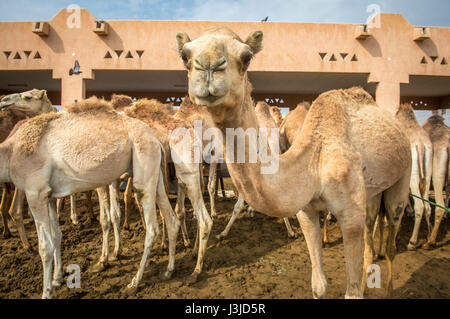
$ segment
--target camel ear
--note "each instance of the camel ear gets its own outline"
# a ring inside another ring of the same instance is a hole
[[[253,53],[254,54],[255,54],[262,50],[263,46],[262,47],[263,33],[262,31],[255,31],[250,34],[245,42],[251,49]]]
[[[183,48],[186,43],[191,42],[190,38],[189,37],[186,33],[182,32],[178,33],[177,33],[176,37],[178,46],[178,51],[181,52]]]
[[[37,95],[38,98],[42,100],[44,97],[47,97],[47,91],[45,90],[40,90]]]

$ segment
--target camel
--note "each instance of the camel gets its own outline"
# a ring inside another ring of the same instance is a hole
[[[301,130],[305,118],[310,107],[311,106],[309,102],[300,102],[294,110],[290,111],[283,120],[280,126],[280,146],[282,153],[283,153],[289,149],[297,135]],[[327,228],[329,220],[333,217],[329,211],[324,219],[324,223],[322,240],[324,245],[329,243]]]
[[[449,142],[450,136],[448,127],[444,122],[444,118],[439,115],[433,115],[424,122],[422,126],[425,131],[428,132],[433,148],[433,168],[432,175],[433,187],[435,195],[435,199],[437,204],[444,207],[443,189],[448,184],[449,168],[450,163],[449,160]],[[445,213],[444,209],[435,206],[435,218],[433,228],[426,244],[422,248],[429,249],[436,245],[436,239],[440,223]]]
[[[314,298],[325,297],[327,284],[323,268],[319,216],[319,212],[326,209],[333,212],[342,229],[347,277],[346,298],[363,298],[361,287],[364,237],[373,228],[372,221],[378,212],[375,208],[380,201],[383,193],[389,224],[389,232],[387,256],[388,266],[388,292],[392,290],[392,264],[395,254],[395,236],[408,199],[408,194],[411,164],[411,155],[408,139],[389,112],[377,106],[370,95],[360,88],[333,90],[323,93],[312,103],[299,134],[287,152],[271,159],[279,165],[275,174],[267,174],[267,164],[258,159],[257,163],[236,163],[232,160],[237,151],[236,145],[224,155],[233,182],[239,192],[254,209],[273,217],[287,217],[297,215],[309,249],[312,268],[312,290]],[[259,31],[252,32],[244,42],[233,32],[226,28],[213,28],[192,42],[186,33],[177,33],[178,51],[188,73],[188,89],[190,98],[195,104],[206,107],[213,119],[215,125],[225,135],[227,128],[258,129],[258,124],[253,106],[247,72],[251,60],[262,48],[263,33]],[[245,143],[245,154],[249,154],[249,143]]]
[[[124,114],[130,117],[138,119],[148,124],[163,147],[167,155],[167,162],[171,161],[174,163],[176,175],[178,182],[177,204],[175,209],[175,213],[181,222],[182,233],[185,246],[190,246],[185,220],[184,202],[186,193],[191,201],[198,224],[198,229],[196,242],[194,246],[194,251],[198,250],[197,263],[194,271],[187,280],[188,284],[196,281],[202,270],[204,257],[206,250],[206,245],[212,226],[212,220],[204,204],[201,183],[202,185],[201,163],[195,161],[192,156],[197,152],[201,152],[201,143],[196,144],[192,141],[198,137],[194,136],[193,128],[188,121],[177,118],[170,113],[170,107],[161,103],[156,100],[141,99],[129,107],[124,109]],[[192,142],[188,147],[183,147],[182,144],[187,136]],[[173,132],[180,129],[185,131],[181,136]],[[162,242],[164,244],[164,232]]]
[[[41,90],[34,89],[20,93],[11,94],[3,97],[1,101],[0,107],[5,108],[14,112],[23,112],[29,118],[40,114],[58,112],[58,110],[52,106],[52,102],[48,99],[46,90]],[[76,203],[76,194],[70,195],[70,217],[74,225],[78,225],[78,215]],[[95,220],[91,198],[92,196],[92,191],[87,191],[86,194],[88,205],[88,214],[91,221]],[[17,191],[14,195],[15,201],[13,201],[16,207],[21,207],[23,204],[24,194]],[[61,199],[57,199],[57,214],[58,217],[64,203]]]
[[[146,235],[143,256],[137,273],[127,288],[132,290],[136,289],[142,277],[148,255],[154,239],[158,232],[155,201],[165,217],[169,238],[169,262],[164,277],[169,279],[174,269],[175,247],[179,224],[171,207],[165,192],[163,173],[161,167],[163,152],[161,145],[144,122],[118,114],[106,101],[92,97],[69,108],[67,112],[43,114],[27,121],[17,129],[16,133],[0,145],[0,182],[13,182],[19,189],[24,190],[35,221],[39,242],[39,252],[44,266],[42,298],[52,298],[52,286],[61,286],[63,275],[60,247],[62,236],[56,216],[56,199],[75,193],[109,185],[125,173],[132,175],[144,213],[146,224]],[[53,258],[55,263],[54,272],[52,262]]]
[[[412,106],[407,103],[402,103],[398,109],[395,116],[409,139],[410,143],[412,158],[412,165],[410,185],[410,190],[412,194],[416,195],[428,200],[432,174],[433,158],[433,150],[431,141],[428,132],[423,129],[416,120]],[[415,222],[413,232],[408,245],[408,250],[414,250],[417,248],[418,236],[421,220],[424,213],[428,228],[428,239],[431,233],[431,225],[430,221],[431,209],[430,205],[426,202],[414,197],[414,208]],[[382,231],[380,231],[380,245],[382,242]],[[380,220],[380,226],[382,226],[382,221]]]
[[[255,111],[258,123],[260,127],[269,128],[280,128],[281,122],[279,119],[282,118],[279,108],[269,106],[266,102],[261,101],[256,104]],[[240,193],[233,210],[232,215],[224,230],[220,234],[216,236],[217,239],[221,239],[225,238],[228,234],[237,217],[244,208],[245,201]],[[293,238],[297,237],[297,234],[293,230],[290,224],[289,219],[285,217],[283,219],[288,233],[288,237]],[[249,208],[250,216],[253,216],[253,209],[250,205]],[[280,146],[281,149],[281,143]]]

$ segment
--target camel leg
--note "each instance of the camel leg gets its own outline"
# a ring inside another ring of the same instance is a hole
[[[323,244],[325,245],[329,243],[328,235],[327,231],[328,219],[328,215],[324,218],[323,236]],[[329,214],[331,213],[327,213]]]
[[[385,254],[384,236],[384,232],[385,222],[384,223],[385,218],[385,214],[381,211],[380,211],[376,218],[374,229],[372,236],[372,239],[374,239],[376,233],[376,229],[379,228],[379,242],[378,247],[375,254],[375,260],[376,260],[384,258]]]
[[[78,215],[76,203],[76,194],[72,194],[71,196],[70,194],[70,200],[71,212],[70,217],[71,219],[73,224],[76,225],[78,224]]]
[[[125,213],[124,220],[123,229],[128,230],[130,229],[128,221],[131,207],[131,202],[133,190],[133,181],[132,177],[129,177],[127,183],[126,189],[124,195]]]
[[[10,209],[9,213],[15,221],[21,241],[23,246],[26,251],[32,252],[32,248],[29,243],[25,230],[23,220],[23,210],[24,206],[25,194],[23,191],[20,191],[16,188],[14,192],[13,200]]]
[[[65,202],[64,198],[58,198],[56,202],[57,210],[57,216],[58,220],[60,219],[60,215],[61,211],[63,211],[65,203]]]
[[[186,187],[182,182],[178,180],[177,183],[177,200],[175,208],[175,213],[178,219],[180,220],[183,240],[185,248],[190,246],[190,242],[187,230],[186,223],[185,218],[186,220],[185,205],[185,201]]]
[[[359,207],[357,203],[353,203],[351,206],[340,212],[335,215],[339,222],[343,237],[345,261],[346,261],[347,279],[347,289],[345,297],[348,299],[362,298],[361,283],[361,275],[363,256],[364,230],[366,211],[365,213],[365,208]]]
[[[160,247],[162,251],[163,250],[167,249],[168,245],[167,247],[166,231],[165,220],[162,213],[160,211],[161,223],[162,232],[161,235],[161,243]]]
[[[175,264],[175,256],[176,242],[178,233],[180,226],[180,222],[174,212],[171,206],[163,183],[159,181],[157,191],[156,200],[167,229],[168,238],[169,244],[169,256],[168,267],[166,272],[162,274],[162,279],[170,279],[173,273]],[[162,172],[160,172],[160,181],[162,181],[163,177]]]
[[[403,214],[408,201],[410,176],[406,175],[390,188],[384,191],[384,202],[386,210],[386,216],[388,223],[388,235],[386,247],[387,275],[386,296],[389,297],[392,293],[393,289],[392,274],[392,266],[396,252],[396,238],[399,231]],[[382,221],[380,218],[380,224]]]
[[[119,199],[120,189],[119,191],[120,180],[116,180],[109,186],[110,198],[110,203],[111,211],[110,216],[113,227],[115,243],[115,247],[112,255],[110,260],[117,260],[120,256],[122,250],[121,246],[120,235],[120,222],[121,212],[120,208]]]
[[[436,150],[435,156],[433,160],[433,186],[435,194],[436,203],[441,206],[444,206],[443,189],[445,185],[446,180],[445,179],[447,167],[447,162],[448,158],[447,149],[443,149],[441,150]],[[434,225],[430,236],[426,244],[424,245],[424,249],[429,249],[433,247],[436,243],[436,239],[438,231],[440,224],[445,212],[445,210],[435,206],[435,216]]]
[[[146,223],[144,217],[143,210],[142,206],[138,197],[135,192],[134,196],[135,202],[135,203],[137,207],[140,214],[140,215],[144,230],[146,230]]]
[[[102,250],[100,260],[92,267],[91,272],[99,272],[105,269],[108,262],[109,252],[109,233],[111,225],[110,214],[109,200],[108,195],[108,191],[107,187],[101,187],[96,189],[98,196],[99,202],[100,218],[100,222],[102,229]]]
[[[283,218],[288,234],[288,237],[291,238],[296,238],[297,236],[297,235],[293,230],[291,226],[288,218]]]
[[[319,212],[313,211],[312,210],[306,211],[301,211],[296,215],[301,226],[307,245],[309,251],[312,268],[312,277],[311,279],[313,295],[314,298],[324,298],[326,293],[327,283],[326,277],[323,269],[322,256],[322,249]]]
[[[425,149],[425,185],[425,189],[423,194],[423,198],[427,200],[429,200],[430,189],[431,183],[433,163],[433,154],[432,149],[426,148]],[[430,236],[432,231],[431,218],[431,207],[429,203],[425,201],[424,203],[424,207],[425,221],[426,219],[428,233],[427,234],[427,240]]]
[[[364,253],[364,260],[363,273],[361,287],[362,292],[363,296],[367,283],[367,279],[368,275],[367,270],[369,266],[373,263],[375,252],[373,240],[374,226],[380,208],[382,192],[371,199],[367,200],[366,207],[366,215],[364,235],[364,242],[365,246]]]
[[[12,237],[11,233],[8,226],[8,211],[11,200],[11,192],[8,186],[6,185],[5,184],[3,190],[2,195],[2,199],[0,204],[0,208],[2,216],[4,227],[3,231],[3,235],[4,239]]]
[[[224,230],[218,235],[215,237],[219,240],[225,238],[228,234],[231,228],[239,214],[243,209],[244,207],[244,199],[243,197],[240,193],[237,202],[235,203],[231,218],[230,219]]]
[[[86,193],[85,191],[87,201],[88,209],[88,215],[91,222],[95,221],[96,219],[94,213],[92,201],[92,191],[87,191]]]
[[[54,245],[54,255],[53,253],[54,261],[54,270],[53,277],[52,286],[57,287],[61,286],[63,279],[63,267],[61,257],[61,244],[62,234],[60,229],[58,220],[56,214],[56,198],[49,198],[48,203],[48,208],[50,223]]]
[[[209,168],[209,169],[208,190],[210,199],[211,217],[216,217],[217,215],[216,209],[215,206],[216,184],[216,178],[218,162],[211,162]]]
[[[198,238],[198,250],[197,263],[194,271],[186,281],[189,284],[196,282],[199,275],[202,271],[203,263],[209,237],[213,222],[205,206],[201,190],[200,179],[200,166],[194,163],[193,164],[179,165],[177,171],[177,176],[182,183],[186,186],[187,194],[190,200],[197,218],[199,235]]]
[[[224,188],[224,184],[223,177],[219,177],[220,184],[222,193],[222,197],[225,198],[226,198],[225,190]]]
[[[409,241],[408,246],[408,250],[414,250],[417,248],[418,234],[423,213],[424,206],[422,200],[415,197],[413,197],[414,205],[414,212],[415,220],[413,232]],[[419,161],[418,157],[419,155],[415,147],[411,148],[412,158],[411,174],[410,185],[410,189],[411,193],[417,196],[421,196],[420,188],[419,186],[421,181],[420,178],[420,172]]]
[[[28,202],[34,218],[39,242],[39,254],[40,254],[43,266],[43,288],[42,299],[52,298],[52,263],[55,251],[55,239],[52,233],[53,227],[50,215],[49,209],[48,194],[44,194],[35,192],[27,192],[26,195]]]

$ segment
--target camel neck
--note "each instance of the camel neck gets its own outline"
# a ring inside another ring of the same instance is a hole
[[[239,152],[237,142],[232,149],[228,146],[224,137],[225,160],[233,182],[239,192],[250,205],[256,210],[272,216],[280,217],[291,216],[295,214],[309,203],[314,196],[317,184],[311,172],[311,163],[316,163],[313,153],[306,143],[295,149],[290,149],[284,155],[277,156],[278,168],[270,173],[263,173],[267,163],[263,163],[258,155],[256,163],[249,163],[248,158],[250,144],[245,142],[245,150],[246,158],[244,163],[230,161],[230,152],[234,152],[233,156],[234,160]],[[226,137],[231,128],[235,130],[241,128],[245,131],[251,127],[258,132],[259,126],[252,101],[247,99],[243,104],[232,109],[227,110],[226,121],[216,124]],[[271,147],[266,144],[267,149]]]
[[[10,146],[5,143],[1,143],[3,144],[0,144],[0,183],[9,182],[13,182],[11,181],[10,172],[10,160],[11,150]]]

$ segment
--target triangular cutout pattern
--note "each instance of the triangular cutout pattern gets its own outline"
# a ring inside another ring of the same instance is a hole
[[[104,57],[106,59],[111,59],[112,57],[109,51],[108,50]]]
[[[170,102],[170,98],[168,98],[167,97],[166,102]]]
[[[133,57],[130,51],[128,51],[127,55],[124,57],[128,59],[133,58]]]
[[[21,56],[20,56],[19,52],[15,52],[17,53],[15,54],[13,59],[17,60],[21,60]]]
[[[434,62],[435,62],[438,57],[439,56],[430,56],[430,57],[433,63]]]
[[[337,61],[337,59],[336,59],[334,54],[333,53],[329,61]]]
[[[10,51],[3,51],[4,55],[5,55],[6,59],[8,59],[12,52]]]
[[[144,50],[136,50],[136,52],[139,58],[141,58],[144,52]]]
[[[31,53],[31,51],[24,51],[25,54],[28,59]]]
[[[282,100],[281,98],[280,103],[283,104],[284,102],[283,98]]]
[[[427,62],[425,56],[424,56],[421,61],[420,63],[423,64],[427,64]]]
[[[351,60],[353,62],[359,61],[358,60],[356,54],[354,54]]]
[[[447,65],[447,61],[446,61],[445,57],[444,57],[441,62],[441,65]]]
[[[38,51],[37,51],[34,56],[34,59],[41,59],[41,57]]]
[[[327,54],[328,53],[319,53],[320,56],[323,61],[324,59]]]
[[[123,50],[115,50],[115,51],[117,55],[119,59],[120,57],[123,52]]]
[[[348,54],[349,53],[340,53],[341,56],[344,61],[345,59]]]

